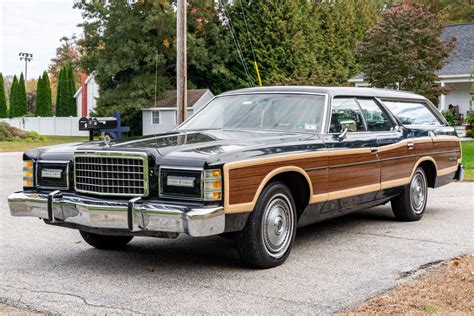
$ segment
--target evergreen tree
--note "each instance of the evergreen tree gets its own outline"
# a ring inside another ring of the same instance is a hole
[[[6,97],[4,83],[4,79],[2,73],[0,73],[0,118],[6,118],[8,117],[8,113]]]
[[[15,74],[12,83],[10,92],[9,107],[9,117],[12,118],[13,118],[13,108],[16,107],[17,92],[18,80]]]
[[[65,116],[63,115],[64,111],[63,108],[64,106],[62,93],[63,95],[64,75],[64,68],[61,68],[58,76],[56,90],[56,99],[55,112],[56,116]]]
[[[44,89],[46,93],[45,94],[45,103],[47,106],[47,115],[44,116],[51,116],[53,115],[52,106],[52,94],[50,82],[48,72],[44,71],[43,74],[42,78]]]
[[[70,66],[66,66],[67,74],[68,94],[67,100],[67,104],[68,112],[70,116],[75,116],[77,115],[76,110],[77,112],[76,106],[76,102],[74,96],[74,95],[76,91],[75,84],[75,80],[73,68],[69,65]]]
[[[39,77],[37,84],[37,92],[36,97],[35,114],[36,116],[47,117],[52,116],[51,103],[51,94],[48,77],[46,71],[42,74],[44,75]]]
[[[20,117],[25,116],[28,112],[28,104],[27,100],[26,91],[25,81],[23,73],[21,73],[16,92],[16,105],[14,109],[13,107],[13,117]]]

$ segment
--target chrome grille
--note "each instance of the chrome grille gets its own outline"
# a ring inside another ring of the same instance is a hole
[[[74,162],[74,172],[75,188],[77,192],[81,192],[99,195],[122,196],[144,196],[148,195],[148,162],[145,154],[129,155],[125,156],[117,153],[110,154],[100,153],[94,154],[76,154]]]

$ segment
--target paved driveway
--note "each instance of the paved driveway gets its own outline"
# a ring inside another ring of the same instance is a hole
[[[78,231],[49,226],[36,218],[10,218],[6,202],[7,195],[20,187],[21,154],[16,153],[0,154],[0,302],[39,311],[58,313],[74,312],[83,313],[117,313],[121,312],[166,313],[239,313],[331,313],[351,306],[392,287],[404,272],[413,271],[425,264],[474,252],[474,183],[455,183],[430,192],[427,214],[421,222],[401,223],[394,220],[388,206],[379,207],[353,215],[300,229],[291,256],[284,265],[270,270],[251,270],[242,268],[231,242],[218,237],[195,239],[184,236],[174,240],[135,238],[127,249],[119,251],[99,251],[82,242]]]

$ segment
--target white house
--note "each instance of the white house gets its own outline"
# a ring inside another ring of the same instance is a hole
[[[176,90],[172,91],[168,91],[164,99],[157,101],[155,106],[154,102],[151,102],[150,108],[146,108],[142,109],[142,127],[143,135],[150,135],[169,131],[175,128],[177,124],[177,95]],[[195,111],[211,100],[214,96],[210,90],[206,89],[187,90],[188,112],[188,118]]]
[[[82,74],[81,79],[81,86],[76,92],[74,96],[76,100],[77,112],[76,111],[78,117],[87,117],[91,112],[95,110],[97,101],[99,97],[99,85],[95,82],[94,73],[90,74],[92,75],[87,76],[84,74]]]
[[[177,117],[177,108],[176,104],[177,100],[176,90],[166,92],[165,98],[156,102],[156,106],[152,101],[150,108],[142,109],[143,129],[143,135],[150,135],[169,131],[176,127]],[[188,90],[188,117],[192,115],[193,113],[212,99],[215,95],[208,89],[197,89],[193,90]]]
[[[445,29],[442,37],[446,40],[452,37],[456,37],[456,45],[449,58],[447,63],[437,74],[440,79],[439,82],[440,86],[448,86],[451,90],[448,94],[440,96],[439,103],[440,110],[446,110],[450,104],[459,107],[459,113],[465,117],[468,111],[472,111],[474,107],[472,99],[472,85],[474,82],[474,23],[448,25]],[[370,85],[364,78],[364,74],[358,75],[348,81],[359,87],[366,87]]]

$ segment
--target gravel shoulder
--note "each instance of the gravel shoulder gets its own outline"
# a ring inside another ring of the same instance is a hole
[[[344,315],[365,314],[369,313],[374,314],[397,314],[428,313],[426,314],[438,313],[449,314],[474,313],[474,253],[463,257],[457,258],[437,264],[430,265],[426,268],[408,273],[403,278],[398,281],[399,285],[393,289],[387,292],[372,298],[346,313],[339,314],[340,316]]]

